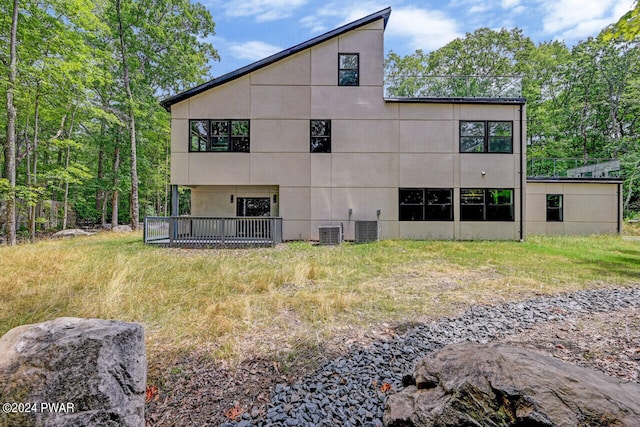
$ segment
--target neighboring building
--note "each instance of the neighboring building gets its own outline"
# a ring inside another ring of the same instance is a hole
[[[172,115],[171,158],[171,185],[191,187],[191,215],[215,217],[271,216],[282,217],[283,240],[318,240],[321,226],[342,225],[345,239],[355,238],[355,221],[378,221],[379,238],[446,239],[523,239],[526,228],[534,232],[617,232],[608,225],[601,226],[601,216],[590,216],[592,227],[542,227],[549,202],[546,194],[565,195],[562,216],[566,226],[572,215],[585,216],[584,203],[574,212],[568,205],[574,193],[589,196],[595,188],[607,188],[597,192],[606,223],[619,221],[620,199],[609,201],[610,189],[620,185],[616,183],[581,186],[574,181],[557,185],[530,181],[531,191],[527,190],[525,148],[526,122],[525,99],[517,97],[385,98],[383,33],[392,10],[385,9],[161,102]],[[525,211],[533,220],[525,228]],[[532,198],[525,210],[525,197]]]

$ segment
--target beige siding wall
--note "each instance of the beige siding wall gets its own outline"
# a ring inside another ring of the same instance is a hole
[[[488,238],[519,239],[519,165],[520,105],[419,104],[387,102],[383,99],[383,24],[381,20],[330,40],[224,85],[217,87],[172,106],[172,184],[192,187],[192,215],[235,215],[235,206],[230,201],[230,195],[259,196],[263,194],[279,194],[277,214],[284,218],[284,239],[317,239],[319,225],[344,224],[345,238],[354,239],[354,220],[381,220],[381,238],[483,239]],[[251,153],[188,153],[188,119],[250,119]],[[516,222],[479,223],[459,221],[459,196],[461,187],[480,188],[515,188]],[[398,191],[400,187],[454,188],[454,222],[399,222]],[[514,120],[514,154],[459,154],[459,120]],[[332,119],[332,154],[309,153],[309,119]],[[360,87],[337,87],[338,56],[339,52],[360,54]]]
[[[569,182],[528,182],[527,187],[526,230],[528,234],[615,234],[620,232],[619,228],[622,210],[620,206],[619,187],[617,183]],[[558,194],[563,195],[563,222],[546,222],[546,194]]]

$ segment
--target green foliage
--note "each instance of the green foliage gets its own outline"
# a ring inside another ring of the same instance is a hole
[[[633,8],[620,18],[618,22],[610,26],[605,30],[604,35],[605,39],[608,40],[615,38],[623,37],[628,40],[633,40],[640,32],[640,2],[636,0],[634,2]]]
[[[203,5],[184,0],[113,0],[21,0],[18,21],[18,66],[14,100],[18,113],[17,124],[19,163],[17,167],[18,209],[50,205],[51,201],[64,202],[65,196],[79,221],[100,222],[103,215],[110,221],[113,193],[118,192],[119,222],[128,221],[131,186],[131,151],[128,139],[130,106],[137,119],[137,155],[139,159],[139,191],[143,212],[164,210],[169,175],[170,116],[158,105],[158,99],[206,81],[210,61],[218,58],[215,49],[207,42],[214,33],[215,26],[209,12]],[[127,99],[123,83],[123,59],[115,10],[116,2],[121,6],[122,32],[127,49],[124,56],[129,64],[133,99]],[[5,94],[7,75],[8,37],[0,37],[0,93]],[[4,1],[0,6],[0,34],[9,34],[12,4]],[[9,197],[5,180],[0,180],[0,197]],[[6,103],[0,103],[0,114],[6,116]]]

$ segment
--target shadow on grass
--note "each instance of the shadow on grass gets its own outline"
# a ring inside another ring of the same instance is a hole
[[[640,280],[640,250],[632,250],[624,249],[622,250],[616,250],[616,253],[611,253],[603,257],[596,259],[587,255],[576,260],[576,263],[591,271],[596,275],[602,277],[606,277],[617,276]]]

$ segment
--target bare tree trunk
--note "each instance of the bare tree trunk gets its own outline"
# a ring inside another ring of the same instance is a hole
[[[104,190],[103,189],[103,194],[101,212],[101,225],[102,229],[104,229],[106,225],[107,208],[108,204],[107,202],[108,196],[108,192]]]
[[[68,213],[68,203],[69,181],[68,177],[65,182],[64,196],[63,201],[63,218],[62,229],[65,230],[67,229]],[[68,171],[70,158],[70,147],[68,144],[67,146],[65,164],[65,170]]]
[[[70,144],[67,144],[67,147],[65,163],[65,170],[67,174],[67,177],[65,181],[64,199],[63,206],[63,230],[65,230],[67,226],[68,218],[68,205],[69,183],[68,173],[69,169],[70,155],[71,148]],[[77,111],[78,106],[77,103],[74,107],[69,128],[67,135],[68,139],[71,139],[73,132],[73,128],[75,120],[75,116]]]
[[[137,163],[136,130],[134,107],[134,101],[131,89],[128,63],[127,58],[127,49],[124,38],[124,33],[122,21],[120,0],[116,0],[116,9],[118,20],[118,26],[123,68],[123,81],[127,97],[128,105],[128,125],[130,136],[131,155],[130,162],[131,186],[130,206],[131,214],[131,227],[133,231],[138,230],[139,226],[139,208],[138,185]]]
[[[106,191],[103,187],[102,189],[104,177],[104,145],[103,140],[101,137],[100,140],[98,158],[97,176],[98,182],[98,187],[96,190],[96,202],[95,207],[97,211],[101,209],[101,227],[104,228],[106,221]],[[105,125],[104,120],[101,120],[101,127],[100,136],[103,137],[105,130]]]
[[[10,54],[9,71],[6,94],[7,116],[7,131],[5,150],[4,176],[8,180],[10,193],[7,201],[6,212],[6,222],[7,244],[12,245],[16,245],[16,200],[15,196],[16,182],[16,130],[15,125],[17,113],[13,101],[13,95],[15,87],[16,75],[16,66],[17,56],[16,52],[19,0],[14,0],[10,39]]]
[[[39,133],[39,114],[40,106],[39,102],[40,98],[39,93],[39,82],[38,82],[36,91],[34,125],[33,148],[33,166],[30,171],[28,179],[29,187],[37,185],[37,153]],[[37,203],[30,201],[29,204],[29,220],[28,220],[30,240],[35,243],[36,233],[36,219]],[[27,163],[29,163],[28,159]]]
[[[114,164],[113,168],[114,172],[114,177],[112,199],[112,220],[111,218],[112,229],[118,225],[118,208],[119,192],[118,188],[119,182],[119,173],[120,161],[119,136],[116,140],[116,144],[114,152]]]

